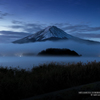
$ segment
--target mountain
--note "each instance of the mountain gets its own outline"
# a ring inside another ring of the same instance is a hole
[[[48,27],[47,27],[44,29],[36,33],[23,38],[15,41],[12,43],[27,43],[32,42],[45,41],[49,40],[50,41],[65,40],[72,40],[80,42],[84,42],[88,43],[86,42],[90,43],[94,43],[94,41],[86,40],[81,39],[68,34],[62,30],[58,28],[55,26],[50,26]]]
[[[34,34],[28,36],[19,40],[14,41],[13,43],[24,43],[31,42],[42,41],[51,40],[52,41],[62,39],[67,39],[76,38],[68,34],[62,30],[58,28],[55,26],[50,26]]]

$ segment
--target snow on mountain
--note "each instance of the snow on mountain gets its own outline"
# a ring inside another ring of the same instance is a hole
[[[60,29],[55,26],[50,26],[48,27],[47,27],[44,29],[34,34],[28,36],[24,38],[14,41],[13,43],[25,43],[34,42],[45,41],[49,40],[49,41],[64,40],[73,40],[77,42],[86,43],[90,44],[93,43],[91,44],[96,43],[100,43],[100,42],[96,42],[94,41],[81,39],[77,37],[75,37],[71,35],[67,34],[67,33]]]
[[[24,38],[13,42],[14,43],[22,43],[33,42],[40,41],[53,40],[63,39],[67,39],[74,38],[74,37],[68,34],[62,30],[58,28],[55,26],[50,26],[34,34],[28,36]]]
[[[60,29],[56,28],[58,27],[52,26],[50,26],[44,29],[44,31],[39,35],[44,37],[42,39],[42,40],[53,37],[60,38],[68,38],[73,37],[69,35]]]

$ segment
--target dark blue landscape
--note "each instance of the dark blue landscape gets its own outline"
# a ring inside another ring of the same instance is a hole
[[[99,100],[100,92],[100,33],[100,0],[0,0],[0,100],[59,100]],[[87,92],[89,94],[83,94]]]

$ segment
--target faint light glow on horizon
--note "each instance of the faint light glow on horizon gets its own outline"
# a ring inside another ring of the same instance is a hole
[[[18,53],[16,54],[15,55],[15,56],[20,57],[24,56],[20,53],[21,54]]]
[[[1,32],[0,35],[3,35]]]
[[[0,31],[10,31],[10,28],[4,27],[5,26],[0,26]]]
[[[0,26],[0,31],[7,31],[20,32],[27,32],[22,29],[15,29],[8,27],[4,26],[6,27],[3,26]]]
[[[83,39],[95,41],[97,42],[100,42],[100,38],[85,38]]]
[[[22,57],[22,55],[18,56],[21,57]]]

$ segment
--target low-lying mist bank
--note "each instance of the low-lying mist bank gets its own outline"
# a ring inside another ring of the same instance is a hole
[[[69,40],[65,40],[63,41],[59,41],[51,42],[53,41],[40,42],[28,43],[24,44],[20,44],[6,43],[0,43],[0,56],[25,56],[26,53],[26,56],[33,56],[38,54],[39,52],[48,48],[65,48],[76,51],[77,53],[82,55],[83,56],[100,56],[100,44],[92,43],[87,44],[84,42],[77,42]]]
[[[12,66],[14,68],[19,66],[20,68],[27,69],[32,69],[32,67],[39,66],[41,64],[45,64],[43,63],[48,64],[52,62],[57,62],[58,64],[58,62],[62,64],[71,63],[75,63],[80,62],[87,63],[93,61],[99,62],[100,61],[100,57],[82,57],[84,56],[78,57],[67,57],[63,56],[65,57],[60,56],[62,57],[54,56],[45,56],[47,57],[41,56],[29,56],[25,57],[27,56],[23,57],[24,56],[20,57],[0,57],[0,65],[4,66],[8,66],[8,67]]]

